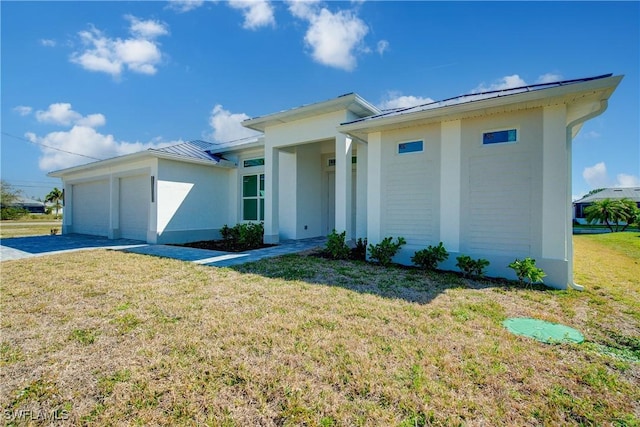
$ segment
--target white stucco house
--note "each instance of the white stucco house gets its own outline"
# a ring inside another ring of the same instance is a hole
[[[403,236],[407,242],[395,260],[408,265],[414,251],[442,241],[451,255],[444,268],[454,269],[456,255],[465,254],[490,260],[489,276],[515,277],[507,265],[517,257],[534,257],[547,274],[544,283],[557,288],[572,286],[571,142],[584,122],[602,113],[623,76],[607,75],[462,96],[409,108],[381,111],[355,93],[243,121],[244,126],[261,132],[261,136],[223,144],[194,141],[161,149],[150,150],[53,172],[49,176],[62,178],[65,194],[64,233],[81,233],[138,239],[153,243],[175,243],[216,238],[222,225],[248,221],[265,221],[265,243],[327,235],[334,229],[347,232],[349,239],[364,237],[375,244],[387,236]]]

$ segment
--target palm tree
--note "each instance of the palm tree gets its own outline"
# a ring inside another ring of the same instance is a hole
[[[63,198],[63,192],[56,187],[45,197],[45,202],[52,203],[54,204],[55,210],[55,214],[56,218],[58,216],[59,208],[61,207],[61,203],[60,203]]]
[[[602,222],[609,228],[611,232],[618,231],[624,231],[628,225],[636,220],[638,215],[636,205],[632,200],[626,199],[614,200],[607,198],[594,202],[584,210],[587,222],[591,223]],[[627,223],[620,229],[621,222]]]

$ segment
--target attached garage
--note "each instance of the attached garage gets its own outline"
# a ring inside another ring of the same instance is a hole
[[[74,233],[104,236],[108,236],[109,224],[109,204],[110,200],[109,181],[105,180],[77,183],[72,186],[73,199],[72,212],[72,229]]]
[[[149,175],[139,175],[137,176],[120,178],[119,205],[119,213],[120,237],[146,241],[149,224],[149,215],[151,184]]]

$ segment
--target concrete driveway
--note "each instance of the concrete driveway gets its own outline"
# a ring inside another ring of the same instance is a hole
[[[167,245],[156,245],[134,240],[124,239],[111,240],[103,237],[73,234],[10,238],[0,240],[0,260],[5,261],[61,253],[102,248],[175,259],[210,266],[223,267],[255,261],[262,259],[300,252],[324,246],[327,238],[321,237],[308,239],[283,241],[279,245],[266,248],[252,250],[240,253],[225,252]]]
[[[45,255],[83,250],[104,248],[121,249],[143,246],[148,244],[140,241],[124,239],[111,240],[104,237],[73,234],[67,234],[63,235],[51,235],[20,237],[0,239],[0,261],[26,258]]]

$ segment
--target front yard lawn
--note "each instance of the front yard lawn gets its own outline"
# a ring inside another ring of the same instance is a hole
[[[299,254],[228,269],[211,268],[178,261],[107,250],[83,252],[3,262],[0,289],[0,405],[7,423],[48,425],[52,420],[75,425],[337,425],[640,425],[640,237],[637,232],[620,235],[574,236],[576,281],[586,287],[585,292],[530,289],[493,281],[476,281],[445,273],[427,273],[407,268],[385,268],[357,261],[335,261]],[[533,317],[578,328],[587,338],[582,345],[548,345],[507,333],[501,321],[514,316]]]

